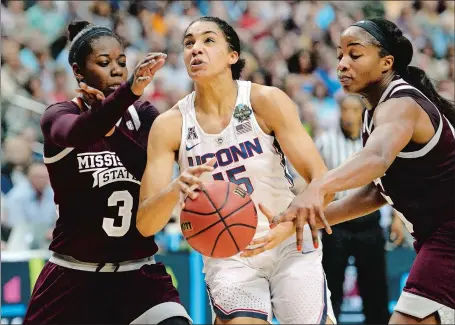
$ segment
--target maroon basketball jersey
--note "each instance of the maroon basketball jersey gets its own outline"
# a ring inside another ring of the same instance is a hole
[[[147,102],[143,103],[138,101],[131,105],[118,123],[114,135],[108,138],[104,137],[90,145],[79,147],[62,147],[49,140],[50,136],[46,130],[46,121],[52,120],[52,115],[59,114],[63,110],[68,113],[80,114],[80,109],[73,101],[63,102],[56,108],[49,107],[43,116],[42,123],[44,138],[44,161],[48,169],[51,183],[54,192],[58,215],[50,250],[87,262],[117,262],[147,257],[156,253],[157,247],[153,237],[144,238],[136,229],[136,214],[138,207],[140,184],[140,175],[145,167],[145,160],[141,157],[130,157],[129,146],[140,145],[145,156],[148,132],[154,119],[158,114],[157,110]],[[126,158],[133,162],[137,161],[139,174],[126,167]],[[123,147],[118,145],[123,142]]]
[[[435,135],[425,146],[410,142],[396,158],[383,177],[379,178],[375,182],[388,202],[401,214],[408,229],[414,236],[418,242],[422,242],[430,235],[443,225],[454,226],[455,208],[454,202],[455,194],[455,135],[454,128],[438,109],[423,93],[400,78],[396,78],[385,90],[378,104],[391,98],[410,97],[415,100],[428,115],[435,129]],[[374,129],[373,118],[374,109],[365,111],[363,127],[363,144],[367,142],[369,136]]]

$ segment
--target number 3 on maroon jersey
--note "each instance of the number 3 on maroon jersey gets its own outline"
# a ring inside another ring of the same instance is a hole
[[[120,226],[114,226],[115,218],[103,218],[103,223],[102,227],[108,236],[113,237],[121,237],[125,235],[128,231],[130,227],[132,214],[133,202],[133,198],[129,192],[125,190],[121,191],[116,191],[112,193],[108,200],[108,207],[117,206],[118,208],[118,216],[123,218]],[[123,202],[123,205],[119,206],[118,202]]]

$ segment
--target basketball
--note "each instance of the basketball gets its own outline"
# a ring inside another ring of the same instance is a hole
[[[254,203],[246,191],[241,187],[235,184],[223,181],[216,181],[208,183],[204,183],[199,190],[199,195],[194,201],[188,197],[185,201],[185,207],[182,211],[180,217],[181,230],[189,245],[204,256],[219,258],[224,258],[233,256],[245,249],[254,237],[258,221],[256,208]]]

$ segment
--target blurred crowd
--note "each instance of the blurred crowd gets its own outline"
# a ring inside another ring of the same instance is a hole
[[[69,42],[67,38],[67,24],[74,19],[81,19],[112,28],[122,39],[126,47],[127,63],[130,73],[140,58],[148,51],[160,51],[168,54],[167,62],[143,95],[161,111],[167,110],[192,90],[192,83],[187,75],[182,56],[182,37],[185,29],[194,18],[207,15],[217,16],[229,22],[238,33],[242,42],[242,57],[247,61],[241,79],[282,88],[297,104],[302,123],[313,137],[339,126],[339,100],[342,96],[342,89],[336,77],[336,44],[343,29],[352,23],[367,17],[382,16],[395,22],[414,45],[414,58],[411,64],[423,68],[433,80],[438,91],[449,99],[454,100],[454,43],[455,39],[454,14],[454,1],[212,1],[205,0],[183,1],[37,1],[1,0],[1,141],[2,239],[7,237],[16,224],[41,224],[43,231],[41,237],[47,242],[56,217],[55,210],[51,209],[53,197],[42,161],[42,137],[39,124],[40,115],[47,105],[75,97],[77,85],[68,61]]]

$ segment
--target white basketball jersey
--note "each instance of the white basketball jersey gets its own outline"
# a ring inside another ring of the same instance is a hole
[[[223,180],[238,184],[244,188],[250,195],[255,204],[261,203],[268,208],[275,214],[284,211],[288,206],[294,197],[292,191],[293,181],[286,167],[284,155],[275,137],[264,133],[257,122],[250,100],[251,81],[238,81],[238,94],[232,118],[228,126],[220,134],[206,134],[197,122],[194,105],[195,91],[178,102],[179,108],[183,118],[181,145],[179,151],[179,164],[181,172],[189,166],[201,165],[214,156],[218,159],[214,170],[211,174],[207,173],[201,178],[205,181]],[[255,238],[264,235],[269,229],[269,223],[266,217],[258,210],[258,225]]]

